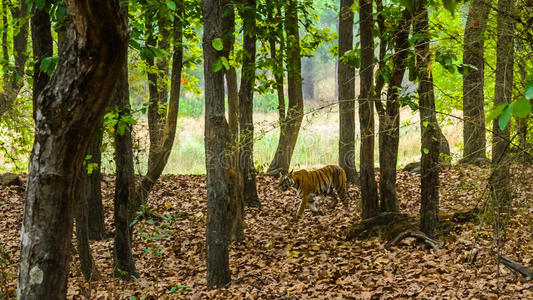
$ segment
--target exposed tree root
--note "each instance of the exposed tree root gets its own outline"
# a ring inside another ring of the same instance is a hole
[[[419,240],[421,240],[431,247],[436,250],[438,250],[441,245],[441,242],[432,238],[431,238],[424,233],[420,231],[416,230],[407,230],[401,232],[393,239],[388,242],[385,247],[389,248],[393,246],[397,246],[403,239],[410,237],[414,237],[418,239]]]

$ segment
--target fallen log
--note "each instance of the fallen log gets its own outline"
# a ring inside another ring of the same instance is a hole
[[[533,271],[528,269],[528,268],[517,262],[507,257],[500,255],[498,257],[498,261],[510,269],[532,279],[533,279]]]

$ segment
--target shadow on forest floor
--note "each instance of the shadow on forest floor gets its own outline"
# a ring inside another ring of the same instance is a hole
[[[308,210],[298,224],[289,223],[290,216],[296,211],[299,201],[294,190],[283,193],[278,189],[275,179],[259,174],[258,179],[258,192],[263,205],[261,209],[246,209],[246,243],[231,246],[230,259],[233,284],[225,289],[207,291],[205,276],[205,175],[164,175],[155,187],[148,204],[161,214],[172,216],[172,220],[163,222],[138,221],[134,237],[134,254],[140,277],[137,281],[125,283],[112,278],[112,240],[92,243],[93,254],[102,278],[90,284],[84,282],[76,255],[71,264],[68,298],[82,299],[90,290],[91,299],[139,298],[146,295],[146,299],[203,299],[207,298],[230,299],[302,299],[365,298],[390,299],[418,297],[423,298],[491,298],[496,297],[521,299],[533,297],[533,281],[520,276],[501,266],[499,279],[495,260],[496,255],[492,227],[485,223],[473,222],[457,225],[448,236],[440,238],[441,247],[436,251],[412,239],[404,239],[398,246],[386,248],[381,240],[345,241],[344,232],[355,221],[360,221],[358,200],[352,199],[350,210],[346,210],[340,205],[334,209],[328,207],[330,199],[317,197],[319,210],[324,214],[313,216]],[[508,226],[506,243],[502,253],[531,268],[533,264],[533,169],[514,166],[513,171],[513,214]],[[477,205],[483,209],[487,194],[484,190],[490,170],[467,166],[444,167],[441,173],[441,211],[446,214],[468,210]],[[7,287],[9,296],[15,296],[19,249],[19,237],[24,195],[23,187],[0,187],[0,238],[3,249],[9,251],[7,267],[1,268],[8,277],[4,282],[0,274],[0,288]],[[398,189],[401,211],[416,216],[419,209],[419,175],[401,171],[398,175]],[[113,180],[108,176],[103,185],[107,227],[112,229],[112,208]],[[473,249],[478,253],[476,261],[469,263],[469,256]],[[349,195],[359,197],[358,189],[351,187]],[[490,213],[485,212],[484,217],[490,220]]]

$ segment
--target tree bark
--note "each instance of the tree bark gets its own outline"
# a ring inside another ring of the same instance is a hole
[[[243,27],[243,59],[239,97],[240,114],[239,115],[239,143],[240,147],[239,152],[240,160],[239,164],[241,169],[243,184],[243,193],[245,205],[255,207],[261,206],[257,195],[256,174],[253,158],[254,129],[253,120],[253,92],[255,81],[256,31],[256,0],[243,0],[244,7],[242,11]]]
[[[135,178],[133,162],[133,155],[131,129],[131,124],[127,124],[123,134],[119,130],[118,122],[114,129],[114,134],[115,152],[114,156],[116,169],[114,202],[114,217],[115,229],[113,254],[114,266],[114,275],[126,280],[131,280],[138,277],[138,275],[132,253],[131,229],[131,208],[135,195]],[[120,121],[123,116],[127,116],[131,114],[129,98],[128,67],[127,50],[125,50],[124,57],[121,63],[121,72],[113,97],[113,102],[118,110],[118,117]],[[128,6],[123,6],[120,11],[121,16],[127,25],[128,20]]]
[[[485,3],[485,0],[473,0],[470,5],[467,21],[464,32],[464,40],[463,63],[472,65],[477,69],[468,68],[463,75],[463,112],[464,116],[463,139],[464,150],[463,151],[463,161],[468,162],[477,163],[481,160],[486,159],[486,146],[485,127],[484,104],[484,33],[488,18],[490,6]]]
[[[207,180],[207,218],[206,241],[207,283],[208,287],[222,287],[231,281],[230,275],[228,243],[229,237],[228,198],[229,194],[227,172],[225,161],[225,153],[227,130],[225,116],[223,71],[213,72],[213,64],[222,55],[213,48],[212,43],[215,38],[221,38],[221,19],[222,5],[221,0],[203,0],[202,9],[204,25],[203,46],[204,59],[205,107],[205,145]]]
[[[386,107],[380,112],[379,129],[379,148],[380,182],[379,186],[380,194],[380,210],[383,212],[399,212],[399,206],[396,187],[396,170],[398,154],[399,140],[400,115],[398,99],[400,89],[405,72],[409,45],[408,40],[411,14],[408,9],[404,9],[395,37],[395,54],[393,58],[392,76],[388,86]]]
[[[439,138],[435,108],[435,103],[432,73],[428,71],[428,66],[431,59],[431,55],[429,49],[429,18],[425,0],[418,0],[415,4],[415,8],[413,32],[422,36],[415,45],[415,53],[416,69],[418,73],[419,85],[418,89],[419,99],[419,105],[421,128],[421,204],[420,213],[421,217],[420,224],[421,231],[432,237],[438,224],[438,218],[439,196],[438,192],[439,184]]]
[[[106,231],[104,219],[104,210],[102,200],[102,189],[101,184],[102,180],[101,167],[101,147],[103,135],[102,131],[99,128],[96,133],[92,137],[89,143],[87,154],[92,156],[91,163],[97,164],[97,168],[93,169],[91,174],[88,174],[85,184],[88,186],[87,193],[83,196],[86,197],[89,209],[88,212],[88,222],[89,238],[92,240],[102,240],[106,238]],[[99,120],[98,124],[102,124],[101,120]]]
[[[183,65],[183,50],[182,41],[183,33],[181,20],[181,16],[176,15],[174,19],[173,30],[174,49],[172,59],[170,97],[168,100],[168,109],[166,115],[161,115],[159,112],[160,105],[167,106],[167,89],[165,79],[161,85],[157,84],[158,76],[149,76],[150,83],[150,91],[153,107],[149,109],[149,124],[152,124],[149,130],[150,134],[150,146],[148,164],[148,170],[136,192],[137,198],[134,208],[138,208],[140,204],[145,203],[149,194],[155,183],[162,173],[167,163],[174,142],[177,125],[177,121],[179,108],[180,82]],[[159,69],[168,73],[168,63],[163,60],[157,63]],[[182,15],[184,8],[183,3],[179,1],[177,11]],[[167,47],[168,41],[163,41],[160,47]]]
[[[355,164],[355,67],[340,61],[341,57],[347,52],[353,50],[353,37],[354,13],[351,8],[354,0],[341,0],[339,19],[339,46],[339,59],[337,71],[338,80],[337,81],[339,108],[339,164],[345,171],[347,177],[347,181],[356,184],[360,183]]]
[[[75,205],[76,233],[76,237],[79,257],[80,259],[81,270],[85,280],[90,281],[98,276],[98,272],[95,265],[91,252],[89,241],[88,222],[88,211],[89,209],[87,199],[87,195],[90,191],[90,188],[85,184],[89,181],[87,169],[84,165],[80,170],[76,180],[76,194],[77,202]]]
[[[127,41],[127,29],[119,14],[119,1],[83,1],[67,0],[67,10],[71,20],[67,30],[67,37],[54,75],[39,96],[34,145],[30,161],[27,192],[22,229],[21,262],[18,277],[18,299],[65,299],[72,232],[72,225],[75,202],[75,179],[82,165],[89,141],[105,108],[108,104],[120,71],[120,63],[124,57]]]
[[[49,15],[46,9],[39,10],[34,8],[32,17],[31,18],[31,31],[33,55],[35,61],[33,77],[33,93],[32,97],[33,103],[33,118],[36,118],[35,113],[38,109],[38,105],[37,100],[40,93],[48,82],[50,78],[47,73],[40,70],[40,64],[43,58],[53,56],[53,40],[51,32],[51,25]]]
[[[512,97],[514,56],[514,22],[511,14],[512,14],[515,8],[513,0],[499,0],[498,5],[497,28],[496,69],[494,106],[511,103]],[[511,201],[509,160],[509,145],[510,141],[509,124],[502,130],[499,125],[499,117],[493,121],[492,167],[490,181],[490,185],[492,189],[492,197],[498,208],[497,212],[500,213],[504,210],[510,209]]]
[[[280,133],[280,140],[274,158],[269,167],[269,173],[273,174],[280,173],[287,173],[289,168],[303,118],[303,98],[301,72],[301,63],[299,39],[298,18],[298,9],[296,0],[289,0],[286,5],[285,20],[285,27],[287,34],[287,55],[288,89],[289,105],[285,120],[286,124],[285,131]]]
[[[379,213],[379,202],[377,191],[377,184],[375,180],[374,167],[374,119],[373,86],[374,52],[373,29],[374,23],[372,9],[372,0],[360,0],[359,3],[361,54],[360,83],[359,110],[361,143],[360,148],[360,163],[361,173],[360,177],[361,191],[362,218],[365,219],[373,217]]]

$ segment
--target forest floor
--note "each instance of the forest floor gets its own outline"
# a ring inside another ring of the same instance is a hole
[[[206,202],[205,175],[165,175],[158,181],[149,200],[150,207],[162,214],[173,216],[171,220],[159,221],[141,220],[135,225],[134,242],[134,254],[140,278],[129,283],[112,278],[112,239],[92,243],[93,253],[101,278],[89,284],[84,282],[76,254],[71,263],[68,293],[68,299],[350,299],[395,299],[406,298],[439,299],[443,298],[522,299],[533,298],[533,280],[525,278],[495,263],[497,253],[492,226],[486,223],[494,218],[486,208],[488,193],[486,186],[489,170],[470,166],[443,167],[441,174],[440,207],[443,213],[467,210],[477,206],[483,210],[483,222],[471,222],[455,226],[449,235],[439,238],[443,244],[437,251],[413,239],[405,239],[399,246],[387,249],[379,239],[364,241],[345,241],[344,232],[354,221],[359,221],[359,191],[354,187],[349,188],[352,200],[350,209],[328,207],[330,199],[317,197],[319,209],[324,215],[312,216],[308,210],[298,224],[288,222],[300,202],[294,191],[280,192],[275,179],[259,174],[258,179],[258,190],[262,208],[246,209],[246,243],[230,245],[230,263],[233,282],[227,288],[210,290],[206,289],[205,243]],[[512,167],[513,211],[506,230],[507,240],[499,252],[526,266],[533,268],[533,168]],[[8,298],[15,297],[20,229],[23,207],[24,191],[23,187],[0,187],[0,247],[9,252],[1,254],[6,265],[0,264],[0,291],[7,292]],[[401,211],[417,216],[420,204],[419,175],[401,171],[398,175],[398,188]],[[103,186],[107,227],[112,229],[112,209],[113,179],[106,176]],[[471,264],[468,259],[473,249],[478,251],[477,259]]]

